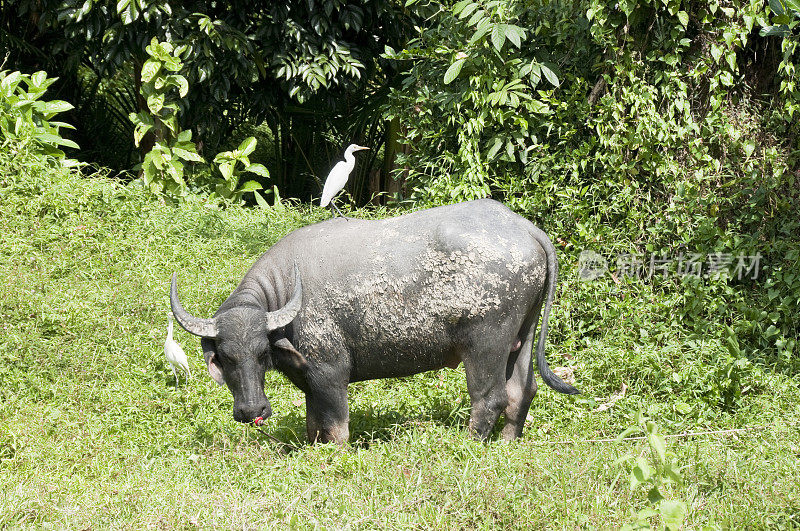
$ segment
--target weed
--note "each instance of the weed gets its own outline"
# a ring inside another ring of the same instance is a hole
[[[649,506],[635,513],[635,520],[633,524],[628,524],[622,529],[650,529],[650,518],[659,515],[666,529],[677,530],[682,526],[687,512],[687,507],[685,501],[665,498],[666,490],[672,484],[683,487],[683,480],[680,473],[680,468],[675,461],[675,454],[667,450],[665,441],[657,424],[644,416],[640,411],[635,414],[635,425],[628,428],[617,437],[621,441],[632,434],[642,434],[646,437],[650,452],[650,459],[629,453],[616,460],[615,464],[633,461],[630,473],[630,487],[633,492],[642,486],[647,490],[646,498]]]

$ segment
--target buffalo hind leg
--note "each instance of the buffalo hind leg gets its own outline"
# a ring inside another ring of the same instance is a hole
[[[468,390],[471,401],[471,409],[469,427],[470,431],[476,439],[485,440],[489,437],[500,415],[507,406],[508,402],[505,377],[505,356],[501,360],[496,350],[482,356],[473,354],[463,356]],[[498,349],[501,353],[503,349]]]
[[[521,437],[525,422],[531,403],[537,392],[537,384],[535,378],[532,355],[535,344],[535,335],[544,298],[541,296],[524,322],[521,330],[526,331],[525,337],[518,351],[512,352],[507,362],[506,375],[506,389],[508,397],[508,404],[505,410],[505,424],[501,434],[502,438],[509,441]]]
[[[339,444],[347,444],[349,437],[349,417],[347,393],[347,387],[337,386],[320,390],[313,390],[306,395],[306,419],[308,440],[312,443],[319,442],[325,443],[332,442]]]
[[[517,352],[512,354],[508,361],[505,386],[508,398],[508,403],[505,409],[505,424],[501,433],[502,438],[510,441],[521,436],[530,405],[537,391],[537,387],[531,357],[532,350],[531,339],[524,341],[521,349]]]

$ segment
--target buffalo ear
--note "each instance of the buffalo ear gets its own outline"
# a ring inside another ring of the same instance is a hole
[[[272,346],[274,350],[273,357],[279,359],[280,362],[296,370],[302,371],[306,369],[308,364],[305,356],[296,349],[287,338],[282,338],[272,343]]]
[[[215,345],[213,339],[203,337],[201,340],[201,344],[210,376],[219,385],[224,385],[225,383],[223,372],[216,351]]]

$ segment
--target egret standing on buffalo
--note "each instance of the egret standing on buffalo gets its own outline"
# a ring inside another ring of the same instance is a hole
[[[178,384],[178,374],[175,368],[179,368],[181,372],[188,378],[190,374],[187,356],[180,345],[173,339],[173,315],[170,311],[168,314],[168,333],[164,345],[164,351],[166,358],[170,364],[176,380],[176,388]]]
[[[344,156],[345,161],[339,161],[331,170],[325,182],[320,203],[320,207],[325,207],[329,204],[339,215],[344,216],[335,205],[332,200],[346,185],[348,178],[354,167],[355,163],[355,158],[353,154],[355,151],[366,150],[370,148],[364,147],[355,144],[351,144],[346,148]]]

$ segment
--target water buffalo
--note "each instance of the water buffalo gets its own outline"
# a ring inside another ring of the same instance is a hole
[[[346,443],[349,438],[347,389],[349,382],[402,376],[464,364],[471,403],[470,430],[481,440],[489,436],[502,411],[507,419],[501,435],[506,439],[519,438],[536,389],[531,356],[542,305],[544,309],[535,362],[545,383],[561,393],[578,393],[550,370],[544,355],[548,319],[556,287],[557,261],[554,246],[541,230],[496,201],[486,199],[424,210],[388,219],[371,221],[337,218],[302,228],[287,235],[260,257],[211,319],[193,317],[180,305],[174,273],[169,300],[176,319],[185,330],[200,337],[209,373],[218,384],[226,384],[234,397],[234,418],[244,423],[271,416],[271,407],[264,393],[265,372],[273,368],[285,374],[306,395],[307,435],[311,441]]]

